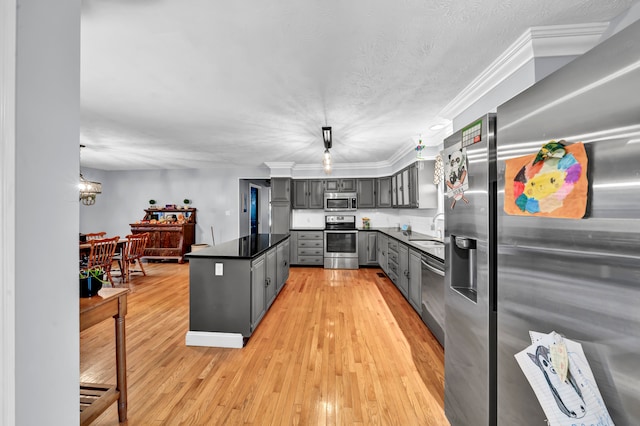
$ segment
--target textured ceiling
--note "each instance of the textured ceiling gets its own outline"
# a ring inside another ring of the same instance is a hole
[[[418,134],[432,144],[430,126],[442,120],[437,113],[527,29],[534,26],[608,21],[628,8],[632,0],[505,0],[501,1],[393,0],[310,1],[288,0],[257,1],[169,0],[83,0],[81,62],[81,143],[88,147],[82,151],[82,165],[107,170],[162,168],[255,167],[267,162],[294,162],[298,164],[320,164],[323,147],[321,126],[333,126],[333,158],[336,163],[373,163],[387,160],[403,149],[409,150]]]

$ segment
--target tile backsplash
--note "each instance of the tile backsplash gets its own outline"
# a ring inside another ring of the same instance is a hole
[[[356,217],[356,226],[362,227],[362,218],[366,217],[370,219],[370,224],[372,228],[391,228],[404,225],[409,225],[414,232],[420,233],[437,237],[443,234],[438,235],[438,230],[443,233],[444,227],[444,222],[441,214],[435,222],[436,229],[432,231],[431,226],[433,219],[438,212],[436,209],[360,209],[353,213],[345,212],[345,214],[354,214]],[[306,210],[296,209],[292,211],[292,228],[324,228],[324,219],[326,214],[340,214],[338,213],[329,213],[322,210]]]

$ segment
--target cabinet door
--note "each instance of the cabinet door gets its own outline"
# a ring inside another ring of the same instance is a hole
[[[357,179],[357,188],[358,204],[358,208],[375,208],[376,204],[375,195],[375,179],[371,178],[366,179]]]
[[[278,202],[291,202],[290,191],[291,179],[287,178],[271,178],[271,201]]]
[[[400,187],[398,205],[401,207],[410,207],[410,198],[409,194],[411,189],[411,186],[409,176],[409,168],[407,167],[400,172],[402,179],[402,183]]]
[[[342,192],[356,192],[357,188],[356,187],[356,179],[350,178],[346,178],[348,179],[340,179],[340,186],[339,191]]]
[[[377,208],[388,208],[392,206],[391,197],[391,177],[382,177],[377,179],[377,192],[376,194],[377,198]]]
[[[398,174],[394,174],[396,175],[391,176],[391,207],[398,207]]]
[[[358,261],[359,265],[367,265],[367,235],[371,232],[367,232],[360,231],[358,234]]]
[[[287,240],[289,244],[289,263],[296,266],[299,262],[298,257],[298,231],[290,231],[290,238]]]
[[[292,207],[295,209],[303,209],[308,208],[308,201],[309,197],[308,192],[308,180],[293,180],[293,196]]]
[[[252,262],[251,269],[251,331],[256,330],[255,329],[265,313],[265,285],[266,271],[265,256],[263,255]]]
[[[387,258],[388,242],[388,236],[380,234],[378,238],[378,246],[379,250],[378,251],[379,255],[378,259],[378,263],[385,273],[388,273],[388,262]]]
[[[277,275],[276,292],[279,293],[279,292],[288,278],[289,274],[290,246],[290,238],[281,243],[277,247]]]
[[[340,181],[337,179],[326,179],[325,182],[325,190],[328,192],[338,192],[340,188]]]
[[[313,209],[323,209],[324,195],[324,180],[309,180],[308,189],[308,208]]]
[[[266,267],[265,286],[265,290],[266,310],[270,307],[276,297],[277,291],[277,249],[274,247],[269,250],[266,255]]]
[[[377,264],[377,239],[378,237],[377,232],[366,232],[367,243],[366,260],[366,264],[373,265]]]
[[[422,310],[421,301],[422,296],[421,285],[421,254],[418,252],[413,250],[409,250],[409,302],[417,312],[421,315]]]
[[[398,246],[398,270],[399,286],[400,290],[406,298],[408,298],[409,282],[409,270],[408,247],[404,244],[399,243]]]
[[[290,226],[291,204],[289,203],[271,203],[271,233],[278,234],[285,234],[289,233]]]

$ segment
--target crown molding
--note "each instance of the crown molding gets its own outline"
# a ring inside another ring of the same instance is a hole
[[[610,23],[601,23],[531,27],[512,44],[449,103],[442,110],[438,115],[445,118],[452,120],[481,98],[530,61],[538,57],[573,56],[580,56],[598,43]]]

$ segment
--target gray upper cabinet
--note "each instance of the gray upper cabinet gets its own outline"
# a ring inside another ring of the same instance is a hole
[[[324,181],[320,179],[302,180],[295,179],[297,180],[293,180],[293,194],[292,207],[295,209],[323,209]]]
[[[358,208],[376,208],[376,179],[372,178],[367,178],[365,179],[357,179],[357,186]]]
[[[392,207],[391,196],[391,177],[381,177],[376,179],[377,185],[376,198],[377,196],[377,208],[388,208]]]
[[[330,192],[356,192],[356,178],[343,178],[341,179],[329,179],[325,180],[325,191]]]
[[[308,180],[293,180],[293,194],[292,207],[295,209],[301,209],[308,208]]]
[[[435,161],[420,161],[410,166],[409,171],[410,186],[411,190],[409,194],[409,199],[410,207],[415,208],[438,208],[438,187],[433,181],[435,165]]]
[[[317,179],[319,180],[309,180],[309,208],[314,209],[323,209],[324,195],[324,180]]]
[[[410,191],[409,166],[393,175],[392,188],[392,203],[394,207],[403,208],[409,207]]]
[[[291,179],[287,178],[271,178],[271,202],[284,202],[291,203]]]

